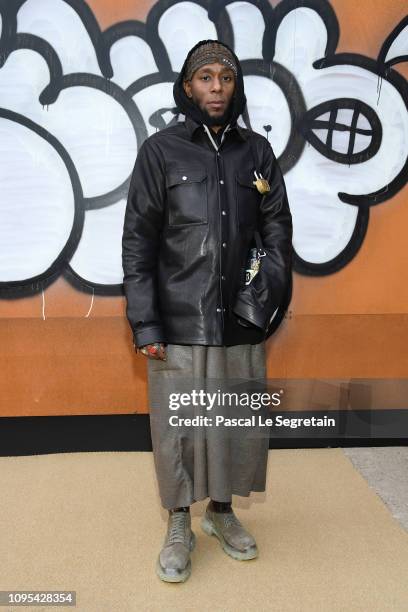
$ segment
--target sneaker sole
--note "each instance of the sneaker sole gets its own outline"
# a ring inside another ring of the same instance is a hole
[[[228,555],[237,560],[248,560],[253,559],[258,557],[258,550],[256,546],[252,546],[245,551],[241,551],[229,545],[226,541],[213,522],[205,516],[201,520],[201,527],[204,532],[208,535],[215,535],[218,539],[223,549]]]
[[[186,566],[183,570],[170,569],[166,569],[162,567],[160,561],[160,556],[156,563],[156,572],[159,577],[162,581],[175,583],[180,582],[185,582],[189,577],[191,573],[191,560],[189,560]],[[194,549],[196,541],[196,537],[193,531],[192,536],[190,540],[190,552]]]

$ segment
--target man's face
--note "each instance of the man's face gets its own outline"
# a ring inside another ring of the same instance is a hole
[[[184,81],[183,85],[187,96],[205,112],[212,118],[221,120],[226,115],[234,93],[235,87],[235,76],[233,71],[225,65],[218,63],[211,63],[203,66],[196,70],[190,81]]]

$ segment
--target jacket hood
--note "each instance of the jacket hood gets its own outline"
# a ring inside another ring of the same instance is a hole
[[[218,42],[228,49],[232,54],[235,60],[237,68],[236,84],[236,88],[230,105],[227,123],[234,124],[240,115],[244,112],[246,105],[246,97],[244,91],[244,84],[241,66],[238,58],[230,47],[223,42],[209,39],[211,40],[203,40],[197,43],[189,52],[185,60],[181,70],[173,86],[173,94],[176,105],[179,112],[189,117],[198,123],[204,123],[207,125],[217,125],[217,118],[211,120],[186,94],[183,87],[183,83],[185,76],[187,63],[190,57],[195,50],[202,45],[211,42]]]

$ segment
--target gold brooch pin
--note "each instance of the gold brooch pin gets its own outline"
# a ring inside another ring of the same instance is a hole
[[[254,174],[256,179],[253,183],[261,194],[264,194],[270,191],[270,187],[268,182],[267,180],[263,178],[261,172],[258,176],[256,170],[254,170]]]

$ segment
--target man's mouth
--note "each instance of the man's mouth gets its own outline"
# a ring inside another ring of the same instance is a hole
[[[225,103],[222,101],[211,101],[208,104],[211,108],[215,109],[219,109],[223,107]]]

